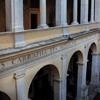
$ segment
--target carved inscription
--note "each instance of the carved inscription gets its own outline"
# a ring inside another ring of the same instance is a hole
[[[86,42],[87,40],[91,40],[92,38],[96,38],[97,36],[98,35],[95,35],[87,37],[81,39],[70,41],[68,43],[61,45],[53,47],[52,47],[48,49],[43,50],[34,52],[30,54],[28,54],[24,56],[17,58],[15,58],[11,60],[4,62],[0,62],[0,71],[5,71],[3,70],[8,69],[16,66],[21,65],[25,63],[27,63],[33,61],[34,61],[41,58],[52,54],[56,52],[61,51],[65,49],[69,48],[76,45],[80,43]]]
[[[31,61],[35,61],[35,60],[40,58],[43,57],[44,57],[57,51],[60,50],[59,47],[52,47],[52,48],[40,51],[34,52],[30,54],[17,58],[13,59],[9,61],[4,62],[0,62],[0,71],[4,71],[3,70],[11,67],[14,66],[21,64],[23,64]]]

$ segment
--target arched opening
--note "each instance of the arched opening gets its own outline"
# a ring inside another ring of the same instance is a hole
[[[88,59],[87,66],[86,79],[86,84],[89,85],[91,81],[92,68],[92,62],[93,56],[92,58],[92,53],[96,53],[97,49],[96,51],[96,46],[94,42],[90,47],[88,53]]]
[[[67,7],[68,11],[67,9],[67,16],[68,14],[67,20],[68,24],[71,24],[73,21],[73,0],[68,0],[67,3]]]
[[[79,52],[74,53],[70,60],[67,72],[68,77],[67,75],[67,100],[75,100],[77,95],[77,87],[78,83],[77,85],[78,77],[78,62],[82,62],[83,59],[82,56],[81,52],[77,51]]]
[[[5,93],[1,91],[0,92],[0,100],[11,100],[9,96]]]
[[[77,88],[77,77],[78,67],[77,63],[78,61],[78,57],[76,53],[74,54],[73,55],[70,61],[68,68],[67,75],[68,73],[67,80],[67,95],[68,93],[67,98],[68,100],[71,99],[75,99],[76,98]]]
[[[56,6],[55,8],[56,2],[55,0],[48,0],[46,1],[47,3],[46,10],[47,8],[46,12],[47,10],[47,23],[49,27],[54,27],[55,25],[55,10]]]
[[[91,76],[92,64],[92,51],[90,47],[88,54],[88,56],[87,69],[86,80],[86,84],[89,85],[91,81]]]
[[[32,81],[29,89],[28,98],[32,100],[58,100],[60,99],[55,99],[56,97],[54,96],[59,96],[59,94],[57,94],[59,90],[59,84],[57,88],[57,84],[55,84],[54,79],[58,79],[59,77],[59,73],[56,67],[52,65],[48,65],[44,67],[39,70],[38,73],[37,73]]]
[[[0,32],[2,32],[6,31],[6,17],[5,10],[6,12],[5,5],[5,0],[0,0]]]

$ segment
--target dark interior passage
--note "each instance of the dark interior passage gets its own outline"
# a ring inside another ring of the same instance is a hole
[[[3,92],[0,91],[0,100],[11,100],[9,96]]]
[[[86,84],[89,85],[91,81],[91,76],[92,64],[92,51],[93,50],[89,49],[88,58],[87,67],[86,80]]]
[[[67,81],[67,100],[75,100],[77,93],[77,79],[78,67],[77,63],[78,59],[78,57],[76,53],[72,56],[72,57],[70,61],[67,74],[68,74]]]
[[[28,98],[30,98],[32,100],[54,100],[54,91],[55,93],[54,89],[55,85],[54,87],[54,79],[55,75],[53,74],[56,74],[57,75],[56,78],[57,78],[58,74],[57,74],[52,65],[47,65],[49,66],[44,67],[38,71],[38,72],[32,81],[29,89]]]

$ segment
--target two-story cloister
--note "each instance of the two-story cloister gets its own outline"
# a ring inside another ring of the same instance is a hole
[[[0,100],[99,100],[100,94],[100,34],[100,0],[0,0]]]

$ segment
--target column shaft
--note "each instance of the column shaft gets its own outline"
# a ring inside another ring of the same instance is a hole
[[[94,0],[91,0],[91,21],[89,22],[93,23],[94,21]]]
[[[61,97],[61,80],[59,79],[54,79],[54,100],[62,100]]]
[[[100,0],[95,0],[95,22],[100,22]]]
[[[40,0],[40,24],[39,28],[48,28],[47,24],[46,23],[46,0]]]
[[[78,73],[77,86],[77,98],[75,99],[79,100],[88,100],[86,99],[87,97],[87,93],[88,89],[87,91],[86,80],[86,64],[78,63]],[[85,99],[83,99],[83,98],[84,98]]]
[[[6,30],[9,31],[20,31],[24,29],[23,24],[23,0],[5,0],[6,12]]]
[[[56,0],[56,26],[66,26],[67,24],[67,0]]]
[[[88,24],[88,0],[81,0],[81,23],[84,24]]]
[[[78,8],[77,10],[78,4],[77,0],[73,0],[73,21],[72,25],[77,25],[78,24],[77,20]]]
[[[97,54],[92,54],[92,65],[91,78],[91,84],[98,85],[99,83],[99,63],[98,59],[99,55]]]

